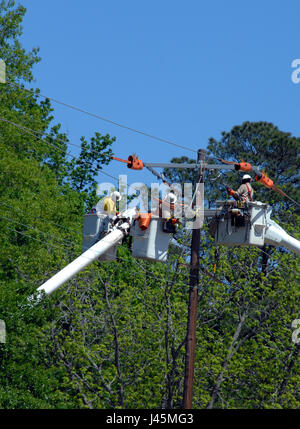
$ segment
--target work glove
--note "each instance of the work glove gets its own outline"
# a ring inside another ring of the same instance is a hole
[[[228,187],[226,188],[229,195],[233,196],[235,192],[234,191],[234,190]]]

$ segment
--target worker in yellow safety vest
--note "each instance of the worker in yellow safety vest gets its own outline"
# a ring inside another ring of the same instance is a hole
[[[121,194],[117,191],[115,191],[111,193],[109,197],[106,197],[99,201],[95,208],[97,213],[105,214],[110,215],[116,215],[117,211],[117,207],[116,206],[117,202],[121,200],[122,198]]]
[[[238,190],[236,191],[228,187],[226,188],[229,195],[231,196],[238,201],[246,202],[253,201],[253,189],[250,183],[252,179],[250,175],[246,174],[245,174],[242,179],[242,183]]]

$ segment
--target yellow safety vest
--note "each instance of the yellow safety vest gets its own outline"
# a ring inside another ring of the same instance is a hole
[[[104,210],[107,214],[111,215],[112,214],[116,214],[116,206],[115,202],[109,197],[107,197],[104,199],[103,206]]]

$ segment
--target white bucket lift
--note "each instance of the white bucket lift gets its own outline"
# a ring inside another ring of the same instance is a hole
[[[277,247],[280,246],[284,247],[294,252],[298,255],[300,255],[300,241],[290,235],[281,227],[274,221],[270,219],[271,208],[267,215],[267,226],[265,234],[265,244],[269,244]]]
[[[131,231],[131,235],[133,236],[132,255],[135,258],[139,258],[149,260],[151,261],[166,262],[168,254],[168,249],[171,235],[163,230],[163,226],[165,222],[165,218],[153,217],[152,215],[150,223],[147,229],[143,230],[140,228],[138,220],[135,220],[134,224]]]
[[[246,204],[244,206],[234,201],[225,201],[220,208],[220,212],[215,221],[216,223],[215,238],[216,243],[230,247],[238,245],[241,246],[264,246],[264,238],[267,221],[267,204],[259,202],[254,202]]]
[[[108,215],[97,212],[94,212],[84,215],[83,233],[82,252],[85,252],[87,250],[103,237],[109,231],[110,227],[110,218]],[[116,260],[116,255],[118,244],[116,244],[109,249],[106,253],[100,256],[98,260],[102,262]]]
[[[259,201],[254,202],[242,203],[231,201],[221,201],[217,202],[216,216],[211,225],[211,232],[213,233],[216,243],[230,247],[235,246],[262,246],[265,244],[270,244],[276,246],[281,246],[289,249],[299,255],[300,253],[300,241],[291,236],[274,221],[269,218],[273,208]]]
[[[107,234],[74,260],[48,280],[37,289],[37,296],[30,296],[28,299],[29,303],[38,302],[42,299],[44,294],[49,295],[51,294],[61,286],[72,278],[95,260],[97,260],[109,251],[113,247],[117,245],[127,235],[130,228],[137,213],[136,208],[132,208],[124,211],[117,218]],[[89,231],[92,232],[93,229]]]

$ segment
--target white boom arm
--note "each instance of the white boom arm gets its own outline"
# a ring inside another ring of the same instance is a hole
[[[49,295],[73,277],[119,242],[127,233],[128,230],[133,222],[136,211],[135,209],[128,209],[119,215],[120,221],[113,227],[111,232],[104,237],[60,271],[38,288],[37,291],[41,293],[36,298],[38,302],[42,298],[43,294]],[[28,299],[31,301],[35,300],[32,296]]]
[[[272,207],[264,203],[257,201],[249,202],[251,229],[249,234],[247,231],[247,225],[232,229],[230,225],[232,221],[232,213],[231,208],[236,208],[233,201],[217,201],[217,209],[213,210],[204,210],[204,216],[215,216],[216,219],[223,220],[215,225],[212,222],[212,228],[216,242],[226,246],[252,245],[260,247],[266,244],[272,245],[278,247],[284,247],[292,251],[300,256],[300,241],[287,233],[283,228],[270,218],[272,210]],[[228,216],[225,219],[224,215]]]
[[[281,246],[286,248],[294,252],[298,255],[300,255],[300,241],[291,236],[281,227],[274,221],[268,218],[267,225],[265,235],[265,243],[275,246]]]

